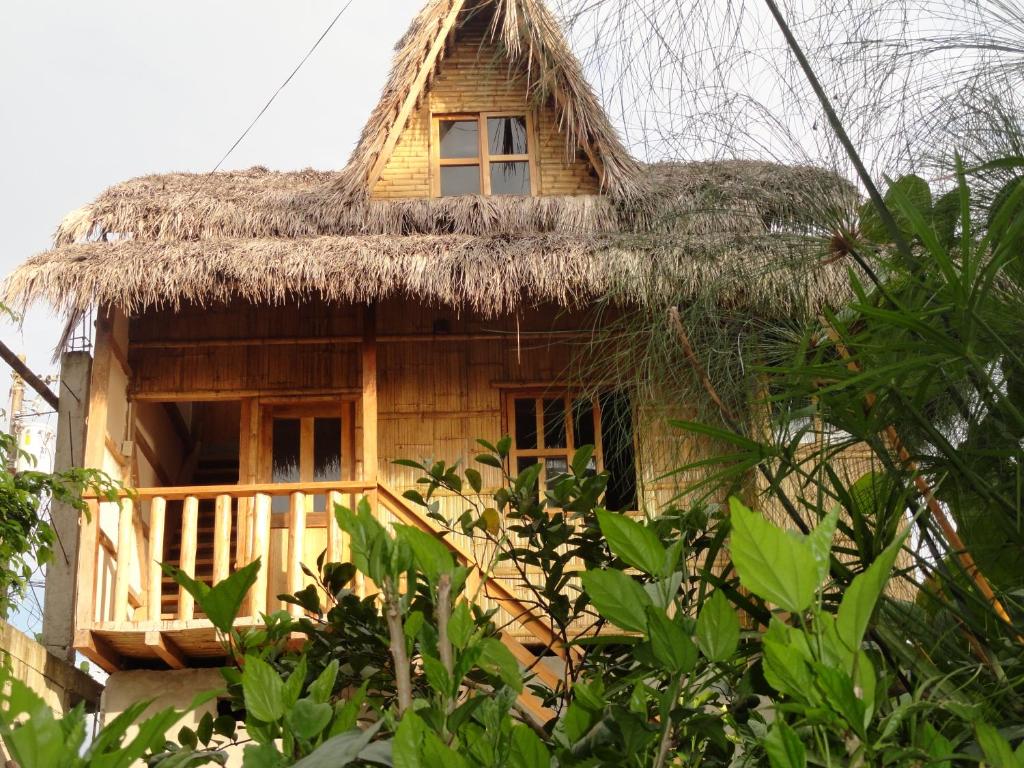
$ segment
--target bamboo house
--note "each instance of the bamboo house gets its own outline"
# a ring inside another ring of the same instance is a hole
[[[415,484],[416,472],[392,462],[400,458],[471,459],[476,438],[513,437],[512,470],[540,461],[544,482],[563,472],[576,445],[594,443],[597,468],[610,470],[609,503],[621,509],[640,509],[675,491],[664,484],[666,435],[648,429],[628,391],[571,361],[577,351],[602,357],[594,336],[620,313],[639,306],[654,311],[713,290],[721,305],[769,319],[812,314],[846,296],[848,263],[841,256],[819,261],[820,238],[808,239],[857,202],[852,186],[826,170],[750,161],[642,164],[629,155],[541,0],[430,0],[397,45],[392,72],[346,167],[338,171],[182,173],[141,177],[116,185],[60,223],[53,248],[26,261],[6,282],[6,301],[13,306],[45,301],[67,316],[70,328],[95,315],[83,460],[135,489],[117,502],[93,500],[94,514],[81,522],[74,593],[73,646],[107,671],[186,669],[214,665],[223,652],[190,597],[162,575],[158,562],[167,561],[210,583],[259,556],[266,565],[247,602],[248,623],[281,605],[275,595],[303,586],[302,563],[346,556],[346,542],[326,514],[331,504],[367,494],[379,516],[436,531],[436,524],[401,496]],[[549,641],[543,617],[534,616],[499,575],[488,584],[488,599],[518,621],[504,637],[524,664]],[[472,546],[448,536],[457,555],[472,565]],[[498,472],[483,467],[485,488],[499,483]]]

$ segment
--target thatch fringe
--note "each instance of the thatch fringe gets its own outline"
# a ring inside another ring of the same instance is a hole
[[[491,14],[490,35],[511,63],[528,73],[527,86],[529,95],[538,102],[553,101],[568,147],[574,150],[586,142],[600,160],[602,191],[620,199],[627,199],[641,193],[643,180],[636,162],[625,148],[584,76],[578,61],[566,42],[559,25],[541,0],[469,0],[459,19],[482,13]],[[423,65],[429,51],[453,5],[453,0],[430,0],[397,45],[390,75],[346,168],[339,176],[335,188],[345,199],[355,200],[369,196],[368,177],[386,142],[388,134]]]
[[[171,174],[142,177],[113,186],[91,204],[67,216],[55,237],[57,246],[110,237],[152,241],[222,238],[311,237],[324,235],[423,234],[515,235],[554,232],[579,235],[610,232],[741,233],[757,234],[769,231],[819,231],[833,229],[858,200],[851,184],[826,170],[808,166],[789,166],[753,161],[660,164],[645,167],[645,196],[615,203],[605,196],[492,197],[476,196],[347,202],[332,191],[339,174],[319,171],[271,172],[261,168],[213,174]]]
[[[824,242],[803,237],[762,236],[685,238],[645,235],[610,235],[576,236],[543,234],[510,238],[443,235],[318,237],[314,238],[95,243],[64,246],[31,259],[8,279],[3,299],[13,306],[44,299],[70,317],[96,304],[111,304],[133,314],[148,308],[175,308],[185,303],[206,304],[238,298],[270,305],[315,296],[334,302],[371,302],[398,294],[429,304],[456,306],[491,316],[508,313],[525,304],[551,302],[574,309],[604,297],[621,304],[646,305],[684,301],[712,293],[721,304],[772,317],[805,316],[848,299],[847,265],[843,259],[823,258]]]

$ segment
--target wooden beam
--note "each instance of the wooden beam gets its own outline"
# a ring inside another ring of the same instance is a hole
[[[187,659],[181,650],[167,634],[157,631],[146,631],[144,641],[146,646],[150,648],[154,653],[172,669],[186,669],[189,665]]]
[[[442,23],[398,113],[389,130],[386,140],[367,177],[367,189],[371,192],[393,152],[409,118],[419,99],[425,85],[445,45],[448,34],[453,30],[459,14],[464,4],[464,0],[453,0],[450,10]]]
[[[176,435],[185,449],[185,453],[191,452],[194,445],[194,440],[189,426],[186,422],[180,410],[174,402],[163,402],[162,407],[170,422]]]
[[[4,343],[0,341],[0,357],[35,391],[54,409],[59,409],[59,397]]]
[[[133,440],[139,451],[147,461],[153,469],[158,479],[162,484],[171,485],[172,480],[164,468],[159,456],[140,429],[135,428],[133,436]]]
[[[287,402],[297,397],[307,398],[320,396],[329,397],[346,394],[358,396],[360,392],[359,387],[331,387],[333,388],[297,389],[292,388],[270,389],[215,389],[132,391],[132,397],[134,401],[161,402],[203,402],[236,401],[247,398],[260,398],[264,400],[276,399]]]
[[[234,338],[211,338],[187,340],[153,340],[133,343],[132,350],[183,349],[201,349],[227,347],[314,346],[326,345],[359,344],[364,340],[361,335],[348,334],[332,336],[260,337]],[[461,333],[434,333],[384,334],[377,337],[378,343],[418,343],[484,341],[528,339],[551,340],[592,338],[594,334],[593,330],[580,329],[574,330],[540,331],[524,331],[517,333],[509,331],[480,331]]]
[[[287,495],[295,491],[299,491],[312,494],[323,493],[333,490],[344,492],[361,492],[369,489],[371,485],[367,480],[340,480],[334,481],[210,485],[157,487],[140,487],[132,490],[132,494],[139,498],[163,497],[168,500],[180,500],[192,495],[199,499],[210,499],[226,494],[236,498],[240,496],[252,497],[257,494],[278,495]],[[96,495],[87,493],[82,495],[88,500],[97,500]]]
[[[107,640],[90,630],[76,630],[74,647],[91,661],[108,673],[112,673],[123,668],[124,664],[122,656],[111,646]]]

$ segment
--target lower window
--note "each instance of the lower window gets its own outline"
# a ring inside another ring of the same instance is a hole
[[[512,472],[519,473],[536,462],[542,465],[540,479],[543,486],[551,488],[560,476],[568,472],[570,462],[576,450],[583,445],[593,445],[595,449],[588,468],[590,472],[609,471],[609,480],[604,503],[607,508],[617,510],[636,510],[636,478],[632,415],[629,399],[625,393],[612,391],[593,396],[570,392],[532,391],[509,391],[505,399],[506,416],[512,441],[510,456]]]

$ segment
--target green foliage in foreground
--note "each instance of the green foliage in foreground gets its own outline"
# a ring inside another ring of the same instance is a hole
[[[163,736],[185,713],[170,709],[139,721],[149,702],[141,702],[106,726],[85,752],[82,709],[56,720],[39,700],[15,680],[5,695],[0,735],[22,768],[49,766],[126,766],[143,755],[154,768],[225,763],[228,744],[243,744],[246,768],[366,765],[543,768],[558,766],[770,765],[775,768],[815,765],[1020,765],[1024,748],[982,720],[980,709],[935,681],[907,691],[877,645],[866,639],[903,540],[892,540],[870,566],[854,577],[838,605],[825,607],[822,598],[835,543],[836,512],[805,536],[777,527],[733,498],[728,515],[729,542],[742,589],[769,612],[767,632],[746,631],[726,589],[712,589],[695,616],[682,610],[687,557],[679,543],[656,534],[657,523],[591,508],[618,567],[585,569],[578,577],[595,613],[609,623],[599,642],[585,641],[586,657],[571,688],[556,697],[520,666],[496,634],[490,616],[472,605],[465,591],[466,571],[437,537],[403,525],[389,533],[373,516],[365,499],[356,511],[337,508],[337,521],[351,538],[354,566],[344,574],[362,573],[380,586],[374,619],[365,624],[391,656],[393,685],[380,691],[370,687],[376,673],[363,669],[364,683],[354,688],[344,637],[332,639],[333,629],[305,590],[294,598],[306,602],[312,616],[296,620],[283,613],[267,617],[267,628],[240,633],[229,626],[259,565],[243,569],[211,589],[175,574],[203,608],[229,628],[223,637],[239,664],[223,670],[229,691],[245,714],[242,730],[231,717],[204,715],[197,729],[182,728],[173,742]],[[549,722],[534,722],[516,699],[531,689],[558,703]],[[282,640],[298,629],[311,637],[301,652],[287,652]],[[338,570],[324,563],[318,589],[326,597],[323,576]],[[315,646],[334,643],[330,653],[315,653]],[[332,598],[349,596],[345,581]],[[338,687],[344,666],[349,684]],[[125,735],[138,722],[137,736]]]
[[[20,460],[34,461],[34,457],[19,448],[14,437],[6,433],[0,433],[0,618],[7,618],[13,603],[24,595],[35,565],[43,565],[51,559],[56,538],[46,510],[51,502],[66,504],[84,514],[88,508],[82,496],[88,489],[108,498],[115,498],[116,488],[105,474],[97,470],[73,468],[56,474],[34,470],[15,471],[11,469]]]
[[[250,566],[212,588],[171,571],[220,630],[233,665],[224,671],[227,694],[245,722],[207,716],[166,743],[161,735],[182,713],[166,712],[141,722],[139,738],[127,738],[128,722],[142,718],[141,708],[108,725],[85,754],[80,711],[56,721],[20,686],[5,687],[0,736],[23,765],[125,765],[125,754],[144,755],[152,767],[224,763],[227,745],[242,744],[246,768],[391,765],[402,767],[743,766],[1024,766],[1020,577],[1022,389],[1023,310],[1024,180],[1015,178],[989,211],[973,211],[965,181],[958,184],[959,217],[949,226],[950,196],[936,196],[917,178],[896,182],[886,196],[909,252],[892,249],[865,209],[863,243],[851,236],[847,245],[864,258],[855,302],[780,347],[785,353],[756,370],[784,414],[771,437],[746,434],[733,422],[677,425],[731,447],[731,453],[699,460],[704,479],[689,486],[687,500],[635,518],[600,506],[608,476],[588,470],[591,447],[580,448],[567,473],[539,488],[537,465],[512,476],[508,440],[484,442],[476,463],[501,470],[501,487],[484,493],[480,471],[434,462],[402,461],[421,473],[419,489],[405,493],[445,533],[467,536],[482,557],[483,576],[510,565],[532,609],[549,620],[551,653],[564,652],[559,681],[549,687],[506,648],[496,612],[477,607],[480,587],[439,536],[406,525],[385,530],[364,502],[335,516],[351,542],[352,563],[318,563],[313,584],[281,599],[302,606],[306,615],[269,614],[264,628],[239,632],[232,622],[259,566]],[[968,568],[919,490],[917,479],[928,481],[981,567]],[[841,452],[852,445],[865,446],[876,460],[872,471],[848,480],[839,474]],[[803,438],[816,422],[850,437],[807,447]],[[465,509],[453,520],[441,514],[438,493],[461,500]],[[375,584],[379,593],[360,599],[352,583],[361,576]],[[748,501],[713,502],[740,487]],[[896,432],[911,461],[893,451],[890,429]],[[300,651],[288,650],[295,632],[307,637]],[[980,591],[981,575],[992,585],[995,601]],[[755,472],[768,486],[756,494]]]

